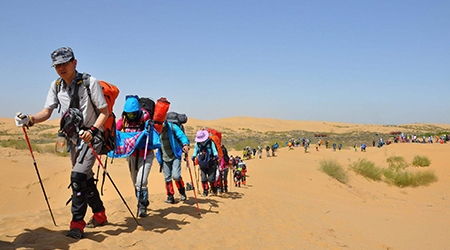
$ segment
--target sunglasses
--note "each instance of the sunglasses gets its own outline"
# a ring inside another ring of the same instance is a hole
[[[139,114],[139,112],[137,111],[133,112],[127,112],[124,114],[127,120],[133,120],[137,119],[137,118]]]

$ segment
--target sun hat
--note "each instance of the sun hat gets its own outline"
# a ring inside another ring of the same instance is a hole
[[[208,131],[204,130],[199,130],[196,134],[196,136],[195,141],[200,143],[206,141],[208,139],[209,135]]]
[[[65,63],[75,58],[74,55],[73,50],[69,47],[62,47],[58,49],[57,49],[51,53],[52,63],[53,68],[56,65]]]

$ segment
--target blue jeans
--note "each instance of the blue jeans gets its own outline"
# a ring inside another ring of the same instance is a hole
[[[177,158],[170,162],[163,161],[163,175],[164,173],[165,182],[171,182],[173,177],[173,180],[178,181],[181,179],[181,161]]]

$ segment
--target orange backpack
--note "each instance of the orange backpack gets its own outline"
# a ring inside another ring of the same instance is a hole
[[[109,115],[103,125],[104,129],[104,143],[102,148],[99,154],[106,154],[110,151],[114,151],[116,144],[116,117],[113,112],[113,108],[116,100],[120,92],[118,88],[114,85],[102,80],[98,80],[102,88],[104,96],[108,105]],[[95,106],[92,102],[90,90],[89,85],[89,81],[87,81],[87,86],[85,82],[84,84],[92,104]],[[98,108],[96,110],[97,116],[99,113]]]
[[[221,145],[222,134],[216,130],[211,128],[208,128],[207,130],[209,133],[209,137],[214,143],[216,147],[218,154],[219,159],[221,159],[223,157],[223,153]]]

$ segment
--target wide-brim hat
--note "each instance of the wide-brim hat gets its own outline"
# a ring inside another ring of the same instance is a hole
[[[208,139],[209,135],[208,131],[204,130],[199,130],[196,134],[195,142],[201,143],[202,142],[206,141]]]

